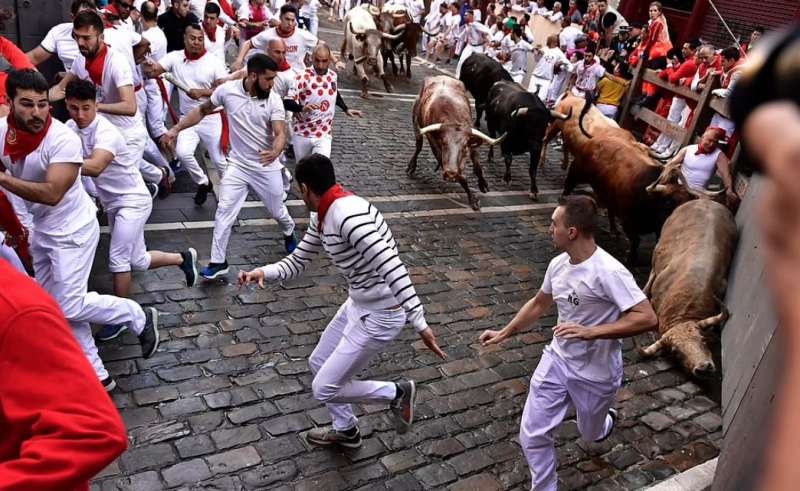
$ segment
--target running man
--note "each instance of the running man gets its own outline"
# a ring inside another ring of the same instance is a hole
[[[332,162],[326,156],[315,154],[300,161],[294,172],[306,207],[312,211],[308,230],[294,252],[280,261],[239,275],[240,286],[255,282],[263,289],[265,282],[279,282],[299,277],[320,251],[324,250],[349,284],[349,297],[325,329],[309,360],[313,374],[312,391],[317,400],[326,404],[332,420],[332,428],[315,428],[306,437],[309,443],[321,446],[338,445],[350,448],[360,448],[362,441],[351,403],[389,403],[394,414],[398,433],[405,433],[413,422],[416,390],[415,383],[409,380],[394,382],[354,379],[366,367],[374,355],[383,351],[400,332],[408,319],[428,348],[444,360],[445,355],[439,347],[432,330],[426,322],[422,305],[416,293],[405,266],[398,256],[397,244],[388,225],[378,210],[367,201],[344,190],[336,181]]]
[[[173,146],[180,132],[196,125],[222,105],[227,114],[230,128],[230,152],[228,158],[228,166],[223,176],[218,195],[218,206],[216,211],[210,262],[200,273],[206,279],[218,278],[228,272],[226,251],[233,226],[250,190],[259,197],[269,213],[280,225],[284,238],[284,245],[287,252],[291,253],[297,244],[294,234],[295,225],[283,201],[284,188],[282,166],[278,158],[288,142],[284,108],[280,97],[271,89],[278,70],[277,64],[265,54],[256,54],[247,62],[247,77],[242,80],[232,80],[221,85],[214,90],[210,98],[190,111],[163,137],[166,145]]]
[[[621,340],[656,328],[658,322],[652,307],[628,270],[613,257],[595,244],[594,235],[597,225],[597,206],[591,198],[584,196],[568,196],[561,199],[551,218],[550,232],[555,247],[564,251],[550,262],[538,294],[526,303],[509,324],[499,331],[487,330],[478,337],[483,346],[498,344],[516,332],[533,326],[555,303],[559,314],[552,341],[545,349],[531,380],[530,389],[521,420],[519,441],[529,465],[532,478],[532,490],[557,490],[556,454],[553,442],[553,431],[563,420],[571,404],[576,409],[578,428],[583,439],[590,442],[602,441],[611,434],[618,414],[612,407],[623,376]]]

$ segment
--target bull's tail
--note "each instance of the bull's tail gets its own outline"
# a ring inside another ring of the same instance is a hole
[[[588,92],[586,94],[586,100],[579,117],[579,127],[584,136],[589,139],[594,137],[588,133],[584,127],[583,123],[585,115],[587,114],[593,104],[593,100],[594,96]]]

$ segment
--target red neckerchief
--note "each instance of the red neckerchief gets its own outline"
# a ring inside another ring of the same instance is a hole
[[[276,28],[276,33],[279,37],[283,38],[287,38],[291,37],[294,33],[296,28],[292,28],[290,32],[288,34],[284,34],[282,30],[281,31],[280,26],[279,26],[277,27]]]
[[[287,70],[291,69],[291,65],[289,64],[285,58],[284,59],[280,64],[279,63],[278,70],[282,72]]]
[[[85,60],[85,67],[93,83],[98,86],[102,84],[102,79],[104,68],[105,59],[108,52],[108,45],[104,44],[103,48],[101,48],[94,58]]]
[[[318,223],[320,232],[322,232],[322,224],[329,208],[337,199],[353,195],[353,193],[344,190],[344,189],[340,184],[336,184],[330,188],[321,196],[318,208]]]
[[[266,20],[266,11],[265,13],[266,7],[262,5],[260,9],[256,9],[254,4],[250,4],[250,21],[257,22],[261,22]]]
[[[23,160],[39,146],[45,137],[53,120],[49,114],[43,129],[38,133],[32,133],[18,127],[12,111],[6,118],[8,127],[5,139],[4,155],[10,156],[13,164]]]
[[[578,6],[576,5],[569,9],[566,15],[566,17],[571,18],[575,11],[577,10]]]
[[[204,31],[208,37],[211,42],[216,42],[217,23],[210,30],[206,27],[205,23],[203,23],[203,27]]]
[[[726,135],[725,130],[721,128],[717,127],[710,127],[705,131],[713,131],[716,140],[724,140]],[[717,148],[713,148],[709,150],[704,149],[699,143],[698,148],[694,155],[699,155],[710,154],[714,152]]]
[[[186,60],[190,61],[194,61],[199,59],[205,55],[207,51],[206,52],[205,47],[200,53],[196,55],[192,55],[187,52],[189,51],[184,50],[184,55]]]
[[[697,152],[696,150],[695,155],[707,155],[712,153],[715,149],[708,150],[704,149],[702,145],[698,143],[697,148]]]

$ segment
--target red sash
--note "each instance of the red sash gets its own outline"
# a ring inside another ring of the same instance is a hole
[[[157,76],[155,79],[157,84],[163,101],[165,102],[169,112],[174,124],[178,123],[179,119],[176,114],[170,103],[169,96],[167,92],[166,87],[162,78]]]
[[[266,21],[266,7],[262,7],[261,9],[255,9],[253,4],[250,4],[250,22],[261,22]],[[261,32],[264,28],[246,28],[245,30],[248,38],[252,37]]]
[[[278,70],[282,72],[291,69],[291,65],[287,62],[285,58],[284,59],[280,65],[279,63]]]
[[[32,259],[29,249],[29,244],[27,238],[27,231],[21,223],[13,207],[5,194],[0,190],[0,229],[5,230],[9,237],[7,244],[14,249],[28,272],[32,274]]]
[[[354,195],[353,193],[346,191],[340,184],[336,184],[330,188],[321,196],[318,208],[318,223],[320,232],[322,232],[322,225],[328,210],[335,200],[348,196]]]
[[[7,115],[7,123],[8,127],[5,139],[4,155],[10,156],[13,164],[23,160],[39,146],[47,134],[53,118],[49,114],[44,127],[39,133],[31,133],[21,129],[16,124],[13,112]]]
[[[221,118],[222,126],[220,137],[220,148],[224,155],[228,155],[230,140],[230,132],[228,119],[224,110],[219,112]]]
[[[102,83],[102,79],[104,67],[105,59],[108,52],[108,45],[104,45],[93,59],[85,59],[85,66],[90,78],[95,85],[100,86]]]

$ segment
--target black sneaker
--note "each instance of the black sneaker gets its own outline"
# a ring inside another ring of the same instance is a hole
[[[198,206],[202,206],[206,202],[208,195],[213,189],[213,185],[210,181],[206,184],[202,184],[198,185],[197,191],[194,198],[194,203]]]
[[[229,270],[227,261],[221,263],[217,263],[209,262],[207,266],[203,268],[200,272],[200,274],[203,278],[211,280],[227,274]]]
[[[185,275],[187,286],[192,287],[196,285],[198,273],[197,266],[197,253],[194,248],[190,248],[186,251],[181,253],[183,260],[182,264],[179,266]]]
[[[406,433],[410,428],[413,422],[416,391],[415,382],[410,380],[402,380],[396,383],[397,395],[395,399],[392,403],[391,409],[395,419],[396,430],[398,434]]]
[[[170,176],[168,170],[165,168],[161,168],[163,176],[161,181],[158,185],[158,190],[157,197],[162,200],[167,198],[166,197],[170,194],[172,187],[170,180]]]
[[[320,446],[326,446],[337,445],[348,448],[359,448],[362,444],[362,440],[359,429],[356,426],[354,435],[349,435],[345,433],[334,429],[330,427],[324,428],[316,428],[309,431],[306,435],[307,442],[313,445]]]
[[[613,431],[618,417],[618,413],[616,409],[610,407],[608,413],[612,420],[612,425],[607,434],[600,438],[594,441],[595,443],[599,443],[609,438]]]
[[[159,190],[159,188],[156,184],[148,182],[147,181],[146,186],[148,190],[151,195],[151,199],[155,199],[158,194]]]
[[[289,144],[286,148],[284,154],[285,152],[286,157],[290,159],[295,159],[295,155],[293,145]]]
[[[109,375],[109,376],[102,380],[101,379],[101,384],[102,384],[106,392],[110,392],[114,390],[117,386],[117,385],[114,379]]]
[[[159,343],[158,318],[158,311],[152,307],[146,307],[144,311],[146,318],[144,329],[138,337],[142,350],[142,356],[146,359],[151,357],[157,350]]]

